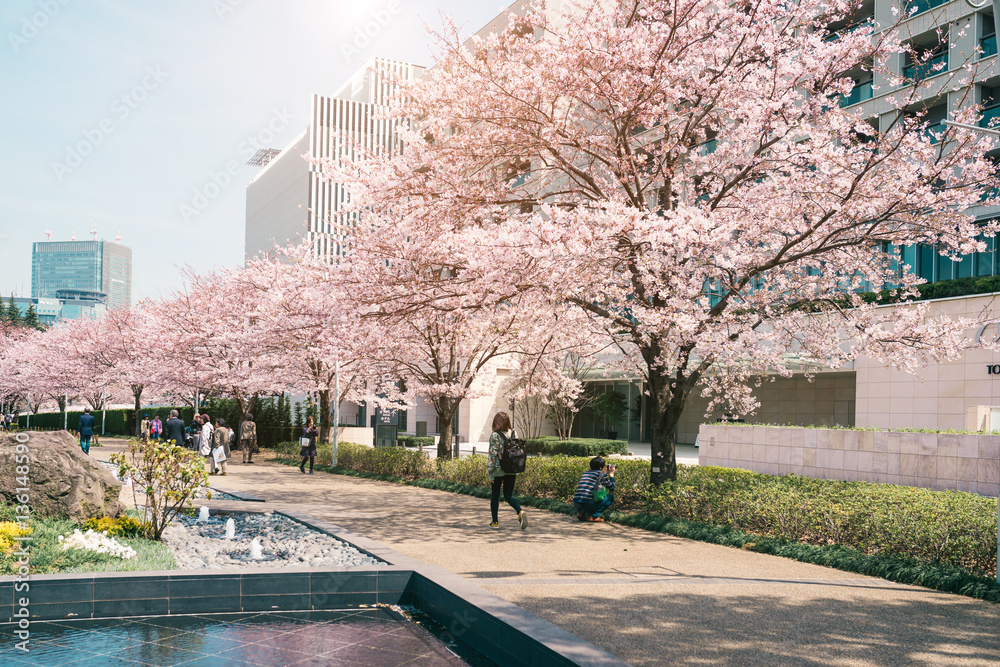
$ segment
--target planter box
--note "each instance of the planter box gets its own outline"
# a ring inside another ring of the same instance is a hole
[[[745,469],[768,474],[795,474],[814,478],[880,482],[944,490],[948,489],[997,496],[1000,489],[1000,436],[981,434],[923,433],[765,426],[701,425],[699,433],[699,464]]]

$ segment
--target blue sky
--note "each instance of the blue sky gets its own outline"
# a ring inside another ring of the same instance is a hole
[[[283,148],[307,125],[310,94],[332,94],[370,57],[381,56],[427,65],[431,58],[425,26],[440,26],[442,13],[452,16],[468,33],[477,30],[510,4],[497,0],[284,0],[190,0],[114,2],[106,0],[5,0],[0,7],[0,91],[0,126],[4,133],[0,157],[0,294],[30,295],[30,243],[44,240],[47,225],[54,240],[89,239],[96,223],[99,238],[113,240],[118,233],[133,252],[133,300],[167,295],[180,286],[178,266],[190,265],[200,270],[243,264],[245,187],[258,168],[243,165],[227,182],[226,163],[244,164],[253,145]],[[367,26],[373,35],[366,44],[357,34]]]

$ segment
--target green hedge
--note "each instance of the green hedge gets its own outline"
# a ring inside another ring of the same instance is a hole
[[[126,409],[110,409],[106,411],[95,410],[91,412],[96,421],[96,430],[100,435],[102,426],[102,418],[104,422],[104,434],[119,436],[135,436],[135,409]],[[32,429],[51,430],[59,430],[63,428],[64,416],[63,412],[49,412],[30,415],[30,425]],[[140,415],[149,415],[150,419],[159,414],[163,422],[167,419],[171,410],[177,409],[185,423],[189,423],[193,417],[193,407],[150,407],[141,409]],[[67,427],[72,430],[77,430],[82,411],[69,411],[66,420]],[[18,419],[19,428],[25,429],[28,421],[27,415],[21,414]]]
[[[890,554],[989,572],[996,572],[997,526],[997,500],[969,493],[873,483],[815,479],[793,475],[773,476],[744,470],[704,466],[679,469],[677,481],[648,489],[644,509],[655,514],[734,528],[744,531],[812,544],[841,544],[868,555]]]
[[[678,479],[653,488],[649,482],[649,462],[644,460],[617,460],[615,508],[735,530],[804,545],[839,545],[867,556],[886,556],[952,566],[987,574],[996,573],[997,499],[969,493],[870,483],[812,479],[793,475],[775,476],[742,470],[707,466],[678,466]],[[338,450],[338,466],[369,474],[386,475],[407,480],[435,480],[481,488],[488,486],[485,455],[433,461],[424,454],[399,448],[374,448],[345,443]],[[529,457],[525,471],[518,475],[516,493],[563,502],[570,501],[580,475],[589,468],[589,457]]]
[[[565,440],[561,440],[553,436],[545,436],[526,440],[526,453],[530,455],[557,455],[593,457],[598,455],[619,454],[625,455],[629,454],[627,441],[590,438],[572,438]]]
[[[399,436],[397,440],[407,447],[417,447],[421,446],[428,447],[435,447],[435,438],[432,436],[423,436],[419,437],[415,436]]]
[[[950,280],[939,281],[915,286],[920,296],[914,300],[926,300],[955,297],[1000,292],[1000,276],[987,276],[985,277],[968,277]],[[882,291],[861,293],[864,300],[869,303],[888,304],[896,303],[900,301],[897,295],[891,290],[880,290]]]

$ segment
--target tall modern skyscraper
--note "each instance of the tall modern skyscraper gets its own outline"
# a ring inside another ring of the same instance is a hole
[[[342,211],[348,194],[340,184],[327,182],[316,168],[302,158],[307,154],[317,158],[354,157],[352,147],[340,139],[346,135],[370,151],[391,151],[396,148],[395,124],[378,118],[379,111],[386,108],[398,89],[396,81],[416,79],[425,69],[421,67],[392,60],[377,58],[371,61],[333,96],[312,95],[311,123],[290,145],[273,157],[268,153],[262,161],[264,167],[247,187],[245,254],[249,258],[272,252],[275,243],[285,245],[308,239],[319,254],[328,257],[337,255],[352,226],[352,220]]]
[[[89,241],[56,241],[34,242],[32,253],[32,298],[59,298],[64,290],[105,294],[108,308],[131,307],[132,250],[115,242],[93,240]]]

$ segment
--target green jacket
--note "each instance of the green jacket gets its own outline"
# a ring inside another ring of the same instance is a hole
[[[495,431],[490,435],[489,444],[487,470],[491,483],[495,478],[503,477],[507,474],[500,468],[500,457],[503,438],[500,433]]]

